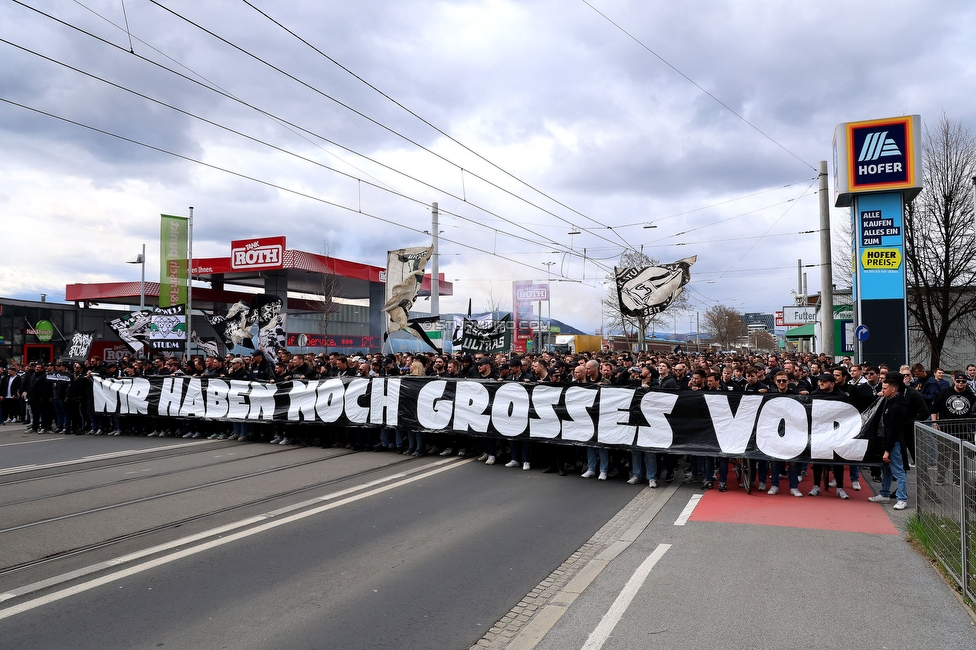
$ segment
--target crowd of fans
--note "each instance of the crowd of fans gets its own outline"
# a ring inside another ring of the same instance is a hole
[[[352,450],[390,451],[410,455],[475,455],[488,465],[504,461],[506,466],[530,470],[534,464],[544,466],[543,472],[578,473],[584,478],[626,478],[629,483],[657,487],[658,481],[673,482],[680,458],[674,454],[561,445],[393,429],[372,429],[285,422],[251,423],[186,420],[148,416],[107,416],[94,413],[92,402],[92,377],[145,377],[178,375],[276,382],[344,377],[380,377],[405,375],[561,384],[604,384],[683,391],[730,391],[751,394],[777,393],[826,396],[881,395],[884,382],[898,382],[898,392],[906,398],[908,420],[976,417],[976,364],[948,374],[938,368],[930,372],[920,364],[895,368],[856,364],[847,356],[838,361],[820,353],[728,355],[677,350],[669,354],[612,352],[557,355],[547,352],[520,356],[473,354],[294,354],[281,350],[276,359],[258,350],[247,356],[124,358],[118,363],[93,357],[85,363],[3,363],[0,385],[0,423],[22,423],[38,433],[200,438],[343,447]],[[754,463],[760,490],[777,495],[781,478],[787,478],[792,496],[803,497],[798,487],[802,476],[812,469],[814,487],[807,493],[812,497],[832,489],[839,498],[846,499],[845,472],[854,490],[860,490],[860,467],[826,464],[770,463]],[[688,456],[683,466],[684,480],[727,491],[728,459]],[[911,436],[902,436],[904,469],[908,471],[915,456]]]

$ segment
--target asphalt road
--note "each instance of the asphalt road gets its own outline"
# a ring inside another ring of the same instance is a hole
[[[0,436],[0,594],[18,594],[0,603],[0,648],[464,648],[475,644],[493,624],[632,499],[637,490],[621,481],[599,482],[448,458],[406,459],[395,454],[273,447],[268,445],[162,439],[40,436],[12,431],[8,425]],[[138,453],[99,459],[99,454]]]
[[[727,644],[775,648],[847,647],[971,649],[976,647],[976,622],[934,570],[898,533],[912,509],[900,513],[866,501],[871,484],[853,500],[709,492],[677,483],[654,490],[626,485],[622,479],[600,482],[450,458],[407,458],[393,454],[174,439],[39,436],[6,426],[0,429],[0,650],[26,648],[478,648],[540,649],[711,648]]]

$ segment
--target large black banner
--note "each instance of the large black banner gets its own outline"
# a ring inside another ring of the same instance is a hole
[[[181,377],[108,379],[96,378],[92,389],[96,414],[141,414],[166,417],[259,422],[281,421],[376,427],[400,427],[426,431],[631,449],[648,449],[709,456],[735,456],[819,462],[879,463],[883,452],[876,431],[881,398],[813,398],[805,396],[746,395],[725,392],[659,391],[602,385],[556,385],[409,377],[387,378],[340,378],[272,384],[262,382]]]

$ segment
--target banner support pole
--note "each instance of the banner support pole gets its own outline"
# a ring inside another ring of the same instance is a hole
[[[187,288],[186,325],[185,336],[185,358],[190,356],[190,349],[192,325],[192,289],[193,259],[192,252],[193,230],[193,212],[194,208],[190,205],[189,209],[188,228],[188,233]]]

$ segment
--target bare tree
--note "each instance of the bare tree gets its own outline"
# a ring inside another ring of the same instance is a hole
[[[642,348],[645,341],[652,329],[660,329],[662,324],[671,321],[672,314],[684,311],[687,305],[687,298],[684,292],[680,293],[664,313],[642,316],[627,316],[621,312],[614,273],[607,275],[608,295],[603,301],[604,337],[610,332],[622,332],[625,337],[638,342]],[[660,263],[637,250],[627,250],[622,253],[617,266],[624,268],[654,266]]]
[[[748,328],[741,313],[725,305],[718,304],[711,307],[704,313],[703,326],[724,349],[728,349],[735,343],[748,334]]]
[[[831,220],[831,244],[832,280],[836,289],[843,291],[851,291],[853,282],[853,270],[855,261],[854,242],[854,233],[849,211],[846,211],[843,218],[838,217]]]
[[[485,308],[485,312],[492,313],[493,317],[503,311],[503,304],[494,297],[493,285],[489,280],[489,287],[486,299]]]
[[[968,334],[966,325],[976,313],[976,293],[971,288],[976,282],[976,261],[973,254],[976,244],[972,198],[972,180],[976,173],[976,136],[968,129],[943,115],[932,129],[925,128],[923,147],[923,191],[906,208],[904,221],[909,312],[915,325],[919,328],[930,350],[930,367],[934,368],[942,364],[943,350],[948,342]]]

